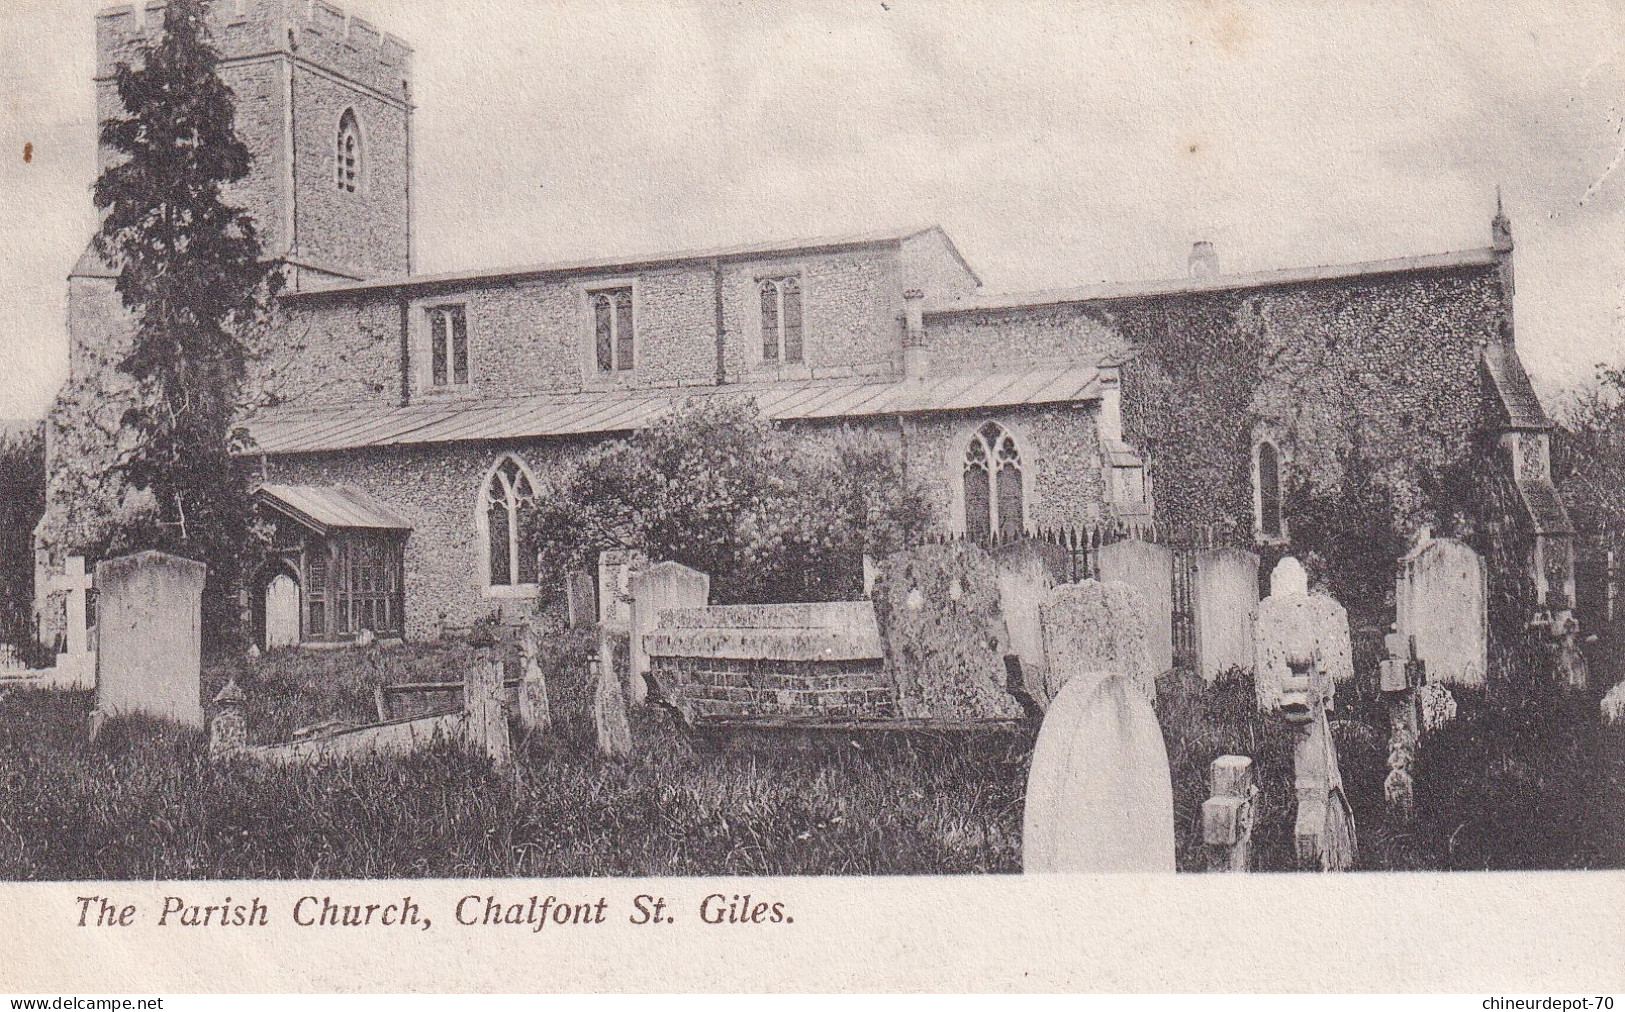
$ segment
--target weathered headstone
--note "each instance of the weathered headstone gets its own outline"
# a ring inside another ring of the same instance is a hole
[[[627,551],[606,551],[599,555],[598,662],[605,670],[617,671],[617,652],[629,653],[631,618],[631,599],[630,585],[632,577],[645,563],[640,553]]]
[[[1332,598],[1307,594],[1307,580],[1300,564],[1287,556],[1272,574],[1272,595],[1260,602],[1255,645],[1257,691],[1261,707],[1282,714],[1295,730],[1294,763],[1297,809],[1295,836],[1299,865],[1327,870],[1345,870],[1354,863],[1357,845],[1353,814],[1345,796],[1327,716],[1332,705],[1335,669],[1349,663],[1349,632],[1346,613]]]
[[[1426,541],[1401,559],[1401,570],[1395,586],[1398,631],[1415,639],[1418,658],[1427,665],[1430,682],[1468,686],[1484,686],[1487,669],[1487,636],[1486,569],[1477,552],[1456,539],[1444,538]]]
[[[1122,677],[1076,674],[1063,687],[1045,715],[1031,761],[1023,819],[1023,864],[1025,872],[1174,872],[1175,866],[1173,798],[1169,765],[1161,729],[1145,693]]]
[[[95,582],[98,592],[98,640],[96,709],[104,718],[126,714],[144,714],[169,719],[202,730],[205,720],[200,699],[201,598],[208,569],[204,564],[150,550],[97,564]]]
[[[1051,589],[1040,609],[1048,698],[1054,698],[1067,683],[1076,678],[1102,678],[1105,671],[1121,675],[1149,700],[1155,700],[1157,670],[1147,643],[1144,599],[1131,585],[1089,580],[1074,584],[1065,584]]]
[[[1024,711],[1008,691],[1004,658],[1007,635],[1000,612],[997,573],[990,556],[976,545],[957,542],[944,545],[925,545],[889,556],[883,563],[872,596],[888,672],[897,685],[902,717],[956,720],[1021,717]]]
[[[1106,545],[1099,550],[1098,574],[1101,581],[1125,583],[1138,591],[1144,602],[1147,643],[1152,662],[1158,674],[1173,668],[1173,627],[1172,576],[1173,552],[1167,547],[1137,539],[1128,539]]]
[[[565,576],[565,585],[568,623],[570,628],[584,628],[592,626],[598,619],[598,601],[592,575],[583,571],[572,571]]]
[[[673,609],[705,607],[709,602],[709,575],[675,562],[661,562],[633,575],[629,587],[632,599],[630,615],[630,648],[631,666],[630,677],[631,705],[640,705],[647,696],[647,685],[644,679],[650,668],[649,657],[642,638],[658,629],[660,612]]]
[[[597,744],[600,755],[611,758],[620,758],[630,755],[632,746],[626,703],[619,678],[613,670],[595,662],[590,662],[590,677],[593,683],[593,709]]]
[[[1252,759],[1244,756],[1226,755],[1214,760],[1210,768],[1210,798],[1204,802],[1202,810],[1204,842],[1208,849],[1208,870],[1224,872],[1246,872],[1250,870],[1252,836],[1256,813],[1256,801],[1259,791],[1253,779]]]
[[[1603,697],[1600,703],[1601,714],[1604,724],[1610,726],[1625,720],[1625,680],[1610,689]]]
[[[1231,669],[1251,670],[1253,666],[1253,631],[1258,605],[1258,555],[1240,549],[1227,548],[1201,552],[1196,556],[1192,589],[1193,622],[1198,672],[1210,683]]]
[[[1384,639],[1388,657],[1380,663],[1379,686],[1388,705],[1390,724],[1388,767],[1390,771],[1384,783],[1385,800],[1403,818],[1408,818],[1414,798],[1413,764],[1420,741],[1422,728],[1416,691],[1421,681],[1422,663],[1414,659],[1415,641],[1408,636],[1395,630]]]
[[[465,675],[464,706],[467,733],[471,746],[485,753],[497,766],[508,762],[512,750],[504,701],[504,668],[500,660],[475,662]]]
[[[1271,575],[1271,596],[1260,602],[1255,623],[1254,650],[1255,689],[1260,708],[1266,710],[1279,709],[1277,675],[1288,670],[1281,653],[1288,630],[1314,629],[1315,662],[1331,677],[1333,685],[1353,678],[1352,641],[1346,610],[1334,599],[1326,595],[1309,593],[1307,573],[1295,558],[1287,556],[1278,563]]]
[[[1051,695],[1048,687],[1040,608],[1056,582],[1053,570],[1029,540],[1021,540],[998,548],[992,553],[997,573],[1000,606],[1009,640],[1008,650],[1020,659],[1024,691],[1040,706],[1046,706]]]
[[[245,697],[234,679],[230,679],[214,699],[216,711],[210,723],[209,755],[213,759],[220,759],[239,754],[245,751],[248,743],[244,710]]]
[[[519,642],[521,665],[521,676],[517,694],[517,707],[520,726],[528,732],[547,732],[551,727],[551,716],[545,676],[539,664],[537,634],[534,627],[528,627]]]

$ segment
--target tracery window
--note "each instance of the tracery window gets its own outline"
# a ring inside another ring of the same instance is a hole
[[[346,110],[340,120],[336,152],[336,182],[338,190],[352,193],[357,191],[362,165],[362,146],[358,120],[353,110]]]
[[[795,277],[766,278],[759,282],[762,320],[763,361],[774,362],[799,363],[803,361],[803,329],[802,296],[799,280]]]
[[[1014,436],[997,423],[989,422],[972,434],[963,459],[962,490],[966,535],[973,540],[988,541],[996,535],[1001,539],[1019,537],[1025,530],[1024,474],[1022,458]]]
[[[516,458],[507,455],[494,470],[486,483],[484,501],[487,559],[488,587],[534,586],[538,580],[538,562],[536,549],[528,529],[535,498],[534,484],[528,472]]]
[[[596,365],[599,373],[630,372],[635,366],[635,328],[633,308],[633,293],[630,287],[591,291],[590,297],[593,314]]]

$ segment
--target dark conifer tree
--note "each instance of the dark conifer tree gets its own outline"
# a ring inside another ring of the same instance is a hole
[[[208,0],[168,0],[162,35],[145,49],[140,67],[119,66],[114,82],[125,113],[101,124],[101,143],[120,158],[97,179],[93,199],[105,216],[95,240],[97,253],[118,270],[117,290],[136,321],[133,343],[118,367],[139,382],[139,400],[123,419],[133,446],[119,464],[133,487],[150,491],[158,506],[158,525],[143,538],[149,545],[209,563],[210,579],[205,604],[205,629],[215,636],[230,633],[235,623],[234,595],[250,540],[246,482],[230,455],[248,355],[248,337],[265,319],[281,278],[274,265],[265,261],[252,216],[225,200],[225,189],[248,176],[251,154],[234,129],[234,96],[217,72],[220,58],[207,36]]]

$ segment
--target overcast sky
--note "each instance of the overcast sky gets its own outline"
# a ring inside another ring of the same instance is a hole
[[[1485,246],[1498,183],[1517,237],[1517,341],[1543,392],[1589,375],[1593,362],[1625,359],[1625,9],[1603,3],[1500,5],[973,3],[664,3],[352,0],[347,6],[415,47],[417,251],[419,270],[460,269],[937,222],[945,226],[993,292],[1180,276],[1191,240],[1212,239],[1226,272],[1345,262]],[[0,418],[42,412],[66,372],[65,277],[96,224],[92,207],[94,16],[93,0],[4,0],[0,29]]]

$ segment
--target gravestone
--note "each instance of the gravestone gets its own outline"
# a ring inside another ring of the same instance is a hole
[[[536,629],[528,626],[518,642],[521,664],[521,675],[517,693],[517,709],[520,726],[527,732],[547,732],[551,727],[551,716],[545,676],[538,661],[539,648]]]
[[[87,572],[85,558],[71,555],[64,561],[64,574],[49,578],[47,586],[51,592],[63,592],[65,609],[64,650],[56,656],[54,682],[61,687],[87,690],[96,688],[96,656],[90,640],[89,611],[89,593],[94,587],[93,577]]]
[[[1253,666],[1253,631],[1258,605],[1258,555],[1240,549],[1226,548],[1198,553],[1195,559],[1192,599],[1198,673],[1209,683],[1231,669],[1251,670]]]
[[[1326,595],[1309,593],[1307,573],[1295,558],[1286,555],[1277,565],[1271,575],[1271,596],[1260,602],[1255,623],[1254,656],[1255,690],[1260,708],[1267,711],[1278,708],[1278,682],[1272,674],[1288,670],[1282,655],[1287,630],[1314,629],[1315,660],[1331,677],[1333,685],[1353,679],[1352,640],[1346,610],[1334,599]]]
[[[582,571],[572,571],[566,575],[565,583],[568,624],[570,628],[584,628],[592,626],[598,619],[598,602],[592,574]]]
[[[871,596],[885,659],[885,668],[896,684],[901,717],[947,720],[1010,719],[1022,717],[1024,711],[1006,689],[1008,681],[1003,659],[1008,638],[1000,611],[997,571],[988,553],[972,543],[955,542],[943,545],[924,545],[886,557]]]
[[[644,560],[640,553],[622,550],[602,552],[599,557],[598,606],[598,663],[607,670],[616,671],[618,649],[623,653],[629,650],[631,611],[630,584],[633,574],[642,568]]]
[[[1147,643],[1144,599],[1131,585],[1089,580],[1076,584],[1065,584],[1051,589],[1040,609],[1046,673],[1046,697],[1054,699],[1066,684],[1076,678],[1100,679],[1108,672],[1120,674],[1149,700],[1155,699],[1157,670]]]
[[[1023,821],[1023,867],[1027,873],[1076,872],[1173,872],[1175,868],[1173,793],[1166,749],[1158,721],[1142,690],[1121,676],[1074,672],[1048,708],[1035,746],[1028,779]]]
[[[594,721],[598,750],[601,755],[611,758],[622,758],[630,755],[632,744],[626,703],[619,678],[612,669],[591,661],[590,676],[592,681]]]
[[[1246,872],[1250,870],[1251,848],[1259,789],[1254,782],[1251,757],[1227,755],[1214,760],[1210,768],[1210,798],[1203,803],[1202,814],[1204,842],[1206,846],[1209,870],[1223,872]]]
[[[153,550],[98,563],[94,580],[98,593],[98,652],[96,682],[96,709],[103,719],[124,714],[147,714],[203,729],[204,715],[200,700],[200,670],[201,598],[207,571],[206,565]]]
[[[505,765],[510,758],[511,748],[506,710],[504,704],[504,666],[500,660],[477,660],[465,675],[464,704],[467,736],[471,745],[476,749],[483,752],[497,765]]]
[[[1258,700],[1263,709],[1282,715],[1294,730],[1294,777],[1297,805],[1295,837],[1299,866],[1330,870],[1347,870],[1355,860],[1357,844],[1353,814],[1344,792],[1327,715],[1332,706],[1336,670],[1350,663],[1350,635],[1346,613],[1331,598],[1307,593],[1307,578],[1300,564],[1289,555],[1272,572],[1272,594],[1260,602],[1255,635],[1255,657]]]
[[[1485,684],[1487,668],[1487,634],[1486,571],[1480,556],[1467,545],[1454,539],[1442,538],[1425,542],[1401,559],[1401,569],[1396,585],[1397,624],[1400,632],[1415,639],[1417,656],[1427,666],[1429,682],[1477,687]]]
[[[1147,643],[1152,662],[1158,674],[1172,669],[1173,663],[1172,551],[1166,547],[1138,539],[1128,539],[1106,545],[1099,550],[1098,574],[1101,581],[1124,583],[1138,591],[1144,603]]]
[[[1024,539],[996,548],[992,553],[997,573],[1000,606],[1009,640],[1008,650],[1020,659],[1024,691],[1040,706],[1046,706],[1052,694],[1048,687],[1040,610],[1050,591],[1058,582],[1052,560],[1047,560],[1035,541]]]
[[[644,679],[650,668],[650,660],[644,644],[644,636],[654,633],[658,627],[661,612],[674,609],[705,607],[709,602],[709,575],[675,562],[662,562],[632,576],[629,585],[632,600],[630,612],[630,703],[635,706],[643,703],[648,691]]]
[[[1603,697],[1599,704],[1603,723],[1609,726],[1625,721],[1625,680],[1611,688]]]

